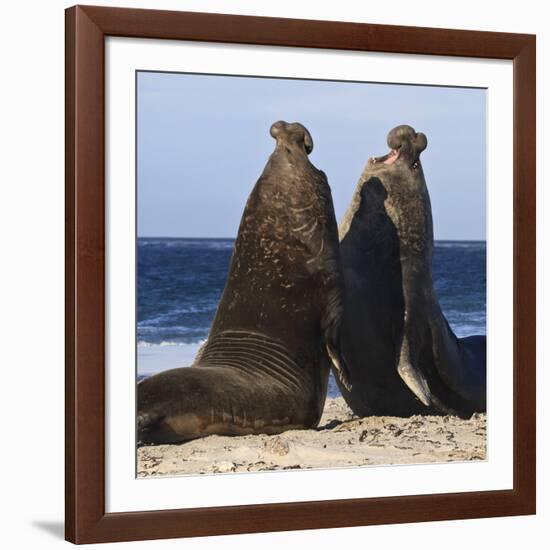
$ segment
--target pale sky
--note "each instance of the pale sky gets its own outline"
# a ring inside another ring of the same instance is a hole
[[[301,122],[313,136],[314,148],[309,160],[326,173],[332,191],[337,219],[344,214],[368,157],[387,154],[386,136],[389,130],[400,124],[407,124],[428,135],[428,147],[421,156],[432,205],[435,238],[441,240],[485,240],[486,90],[479,89],[223,76],[138,72],[138,236],[163,237],[235,237],[246,200],[274,148],[275,142],[268,132],[273,121]]]

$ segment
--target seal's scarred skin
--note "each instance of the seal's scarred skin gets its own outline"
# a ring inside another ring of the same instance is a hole
[[[207,342],[198,353],[193,367],[169,370],[144,380],[138,386],[138,437],[140,441],[157,443],[183,441],[211,434],[228,434],[278,433],[288,429],[313,428],[318,424],[326,396],[329,366],[333,368],[344,387],[350,387],[345,365],[338,349],[343,302],[337,227],[330,190],[325,174],[315,168],[307,158],[314,145],[310,134],[302,124],[279,121],[273,124],[270,131],[276,142],[276,148],[249,197],[242,217],[225,287]]]
[[[344,397],[355,413],[364,416],[372,414],[404,416],[441,412],[469,416],[475,411],[484,411],[486,407],[486,373],[485,335],[459,339],[454,335],[439,306],[432,279],[433,227],[430,201],[419,156],[427,145],[427,137],[404,124],[393,129],[388,135],[389,155],[368,160],[350,205],[340,225],[339,231],[342,266],[346,288],[346,302],[342,333],[342,350],[354,381],[352,390],[341,387]]]

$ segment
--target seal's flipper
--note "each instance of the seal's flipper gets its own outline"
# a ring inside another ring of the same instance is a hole
[[[164,418],[165,417],[157,412],[151,411],[138,414],[136,420],[137,436],[137,440],[138,444],[142,444],[147,442],[147,435],[151,432],[161,423]]]
[[[399,375],[406,385],[413,393],[426,407],[430,407],[443,414],[456,416],[460,416],[456,409],[452,406],[440,399],[436,394],[441,385],[434,379],[433,374],[430,377],[431,386],[424,374],[419,367],[415,366],[416,362],[411,357],[407,338],[404,338],[401,348],[400,360],[397,371]]]
[[[326,348],[328,354],[337,377],[340,382],[344,387],[347,391],[351,391],[352,385],[351,375],[346,363],[342,355],[339,351],[334,348],[327,341]]]
[[[428,408],[432,403],[432,395],[427,381],[423,374],[417,367],[413,365],[409,343],[407,336],[404,336],[402,340],[397,371],[400,376],[406,385],[423,404]]]
[[[341,334],[341,325],[343,310],[342,291],[335,285],[326,296],[327,302],[325,312],[321,320],[322,329],[325,343],[325,347],[336,377],[345,389],[350,392],[352,388],[352,383],[351,374],[340,350]]]
[[[398,373],[407,386],[426,407],[430,406],[432,402],[432,396],[426,379],[420,371],[409,363],[401,363],[397,368]]]

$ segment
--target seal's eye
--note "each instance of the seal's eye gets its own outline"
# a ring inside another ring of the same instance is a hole
[[[417,160],[412,164],[412,167],[415,171],[419,166],[419,161]]]

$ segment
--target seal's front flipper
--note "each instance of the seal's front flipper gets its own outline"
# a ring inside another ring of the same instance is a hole
[[[344,359],[341,353],[337,350],[329,343],[327,343],[326,348],[330,359],[337,377],[340,382],[348,392],[351,392],[352,384],[350,372]]]
[[[341,352],[341,326],[344,308],[343,303],[343,284],[340,270],[339,253],[337,246],[331,248],[326,246],[323,264],[323,275],[326,281],[325,285],[328,289],[325,296],[325,308],[321,320],[321,329],[326,350],[336,377],[338,381],[347,391],[351,393],[352,385],[351,373]],[[335,221],[332,230],[336,235],[336,226]]]
[[[400,376],[407,386],[426,407],[430,406],[432,402],[432,396],[426,379],[420,371],[409,363],[400,363],[397,370]]]
[[[340,338],[342,313],[343,309],[342,304],[342,294],[336,286],[331,293],[329,293],[327,301],[328,305],[322,320],[322,325],[324,336],[325,347],[335,375],[340,384],[350,393],[353,385],[350,371],[340,350],[341,336]]]
[[[407,386],[422,403],[428,408],[432,403],[432,398],[430,389],[426,379],[422,373],[417,367],[413,365],[408,337],[404,335],[401,345],[399,356],[399,361],[397,370],[399,375]]]

